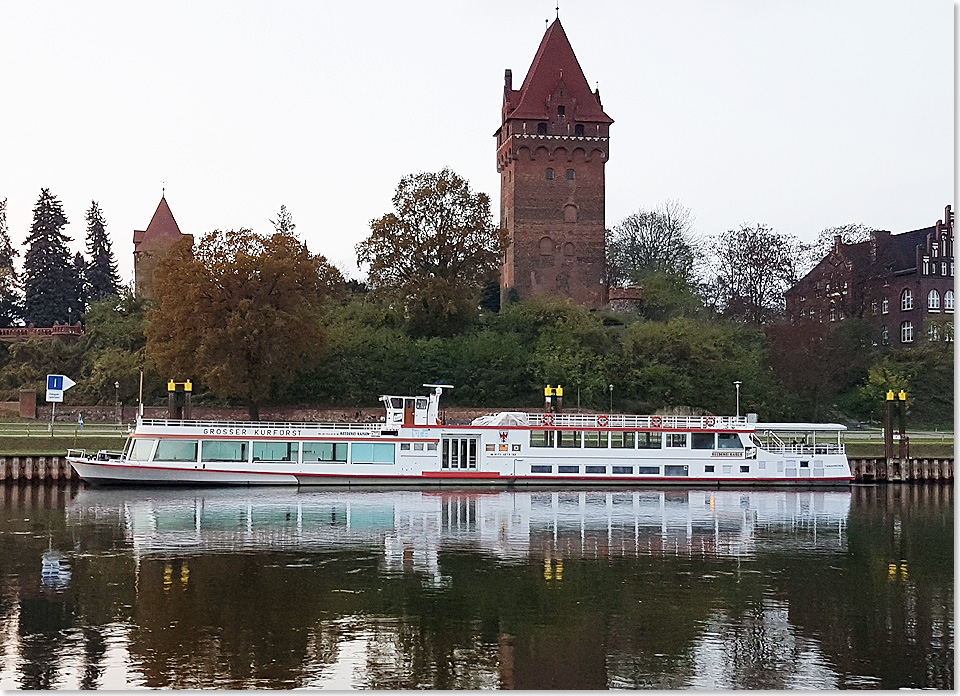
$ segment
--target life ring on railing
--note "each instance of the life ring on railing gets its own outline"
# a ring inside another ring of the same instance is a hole
[[[554,425],[554,415],[550,413],[547,413],[543,415],[542,421],[543,425],[551,426]]]
[[[706,427],[715,427],[716,423],[716,418],[711,416],[706,418]]]
[[[653,416],[651,419],[651,423],[653,427],[661,427],[663,423],[663,421],[662,417],[658,416]]]
[[[609,423],[609,419],[607,415],[598,415],[596,420],[599,427],[606,427]]]

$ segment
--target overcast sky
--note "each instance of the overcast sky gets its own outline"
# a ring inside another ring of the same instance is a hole
[[[26,237],[41,187],[48,187],[65,204],[74,249],[83,249],[86,211],[94,198],[104,211],[124,282],[131,280],[133,229],[145,229],[161,197],[162,186],[181,231],[199,236],[211,230],[246,227],[266,233],[284,203],[308,245],[357,278],[354,246],[369,233],[369,221],[391,210],[392,192],[404,174],[450,167],[491,197],[493,218],[500,217],[494,133],[500,124],[504,68],[513,69],[515,87],[520,85],[555,9],[555,0],[405,1],[56,2],[0,0],[0,125],[0,199],[7,197],[10,235],[18,247]],[[691,209],[701,236],[759,221],[810,242],[825,227],[854,222],[899,232],[934,224],[954,197],[954,3],[947,0],[568,0],[560,3],[560,18],[591,87],[599,84],[604,109],[613,118],[605,214],[609,228],[634,210],[676,198]]]

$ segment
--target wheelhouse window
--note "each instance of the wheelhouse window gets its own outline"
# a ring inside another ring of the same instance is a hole
[[[928,294],[928,309],[931,311],[939,311],[940,307],[940,296],[937,290],[933,289]]]
[[[685,448],[687,445],[687,433],[667,433],[666,436],[665,446],[669,448]]]
[[[296,462],[299,458],[299,442],[254,441],[252,448],[253,461],[292,462]]]
[[[303,447],[303,462],[346,462],[348,445],[346,442],[304,442]],[[354,446],[355,450],[363,443],[359,443]],[[392,453],[393,444],[386,446],[390,447]],[[355,462],[357,455],[356,450],[354,456]]]
[[[248,441],[239,441],[231,440],[229,441],[203,441],[201,445],[201,460],[207,462],[244,462],[248,461]]]
[[[906,322],[902,322],[900,326],[901,330],[901,343],[912,343],[914,339],[914,331],[912,323],[913,322],[907,321]]]
[[[913,309],[913,295],[912,290],[908,289],[904,289],[901,294],[901,298],[900,305],[901,311],[907,311]]]
[[[161,439],[158,446],[154,459],[161,461],[189,461],[194,462],[197,460],[198,440]]]

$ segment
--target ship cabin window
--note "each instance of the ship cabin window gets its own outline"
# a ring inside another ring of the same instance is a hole
[[[661,449],[661,432],[639,432],[637,435],[637,448],[642,449]]]
[[[610,432],[610,448],[629,448],[631,449],[635,447],[635,432]]]
[[[201,443],[201,460],[205,462],[244,462],[248,461],[248,442],[231,440],[225,441],[220,441],[208,440]]]
[[[151,453],[157,440],[155,439],[134,438],[128,459],[132,461],[148,461]]]
[[[718,433],[717,436],[718,441],[717,446],[718,449],[744,449],[738,433]]]
[[[357,442],[352,445],[352,464],[395,464],[395,445],[392,443],[363,443]],[[307,461],[307,445],[312,443],[304,443],[304,461]],[[317,443],[320,444],[333,444],[340,445],[345,447],[346,443]]]
[[[691,449],[714,449],[714,444],[715,437],[714,433],[695,433],[697,432],[691,434]]]
[[[347,460],[347,443],[323,442],[305,442],[303,445],[303,462],[338,462],[345,463]],[[355,450],[363,443],[359,443],[354,445]],[[393,444],[389,446],[392,452]],[[355,451],[354,455],[355,461],[357,455]]]
[[[530,430],[530,447],[554,447],[554,438],[555,432],[551,430]]]
[[[297,462],[299,458],[299,442],[254,441],[252,450],[253,456],[253,461],[284,462]]]
[[[638,474],[645,475],[660,475],[660,466],[638,466]]]
[[[668,477],[689,476],[689,469],[688,465],[664,465],[664,476]]]
[[[608,441],[608,432],[590,431],[585,431],[583,434],[584,447],[589,448],[606,448]]]
[[[687,448],[687,433],[666,433],[665,447],[670,448]]]
[[[558,431],[558,446],[564,448],[579,448],[581,443],[581,432],[573,430]]]
[[[196,462],[197,458],[198,444],[197,440],[161,439],[158,445],[154,459],[160,461],[183,461]]]
[[[391,397],[390,402],[391,408],[396,409],[403,409],[403,398],[399,397]]]
[[[715,473],[715,465],[710,464],[712,465],[705,465],[705,473]]]

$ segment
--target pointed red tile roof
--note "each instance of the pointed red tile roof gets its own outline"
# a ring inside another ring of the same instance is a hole
[[[519,91],[511,90],[506,96],[510,105],[517,105],[504,116],[507,118],[519,118],[542,119],[547,117],[547,98],[553,94],[557,86],[562,80],[567,94],[576,105],[573,117],[578,121],[596,123],[613,123],[612,119],[604,112],[598,95],[591,90],[558,18],[546,31],[529,70]]]
[[[164,197],[163,196],[146,230],[134,232],[134,245],[140,247],[144,246],[151,248],[158,244],[166,249],[173,241],[181,238],[182,234]]]

